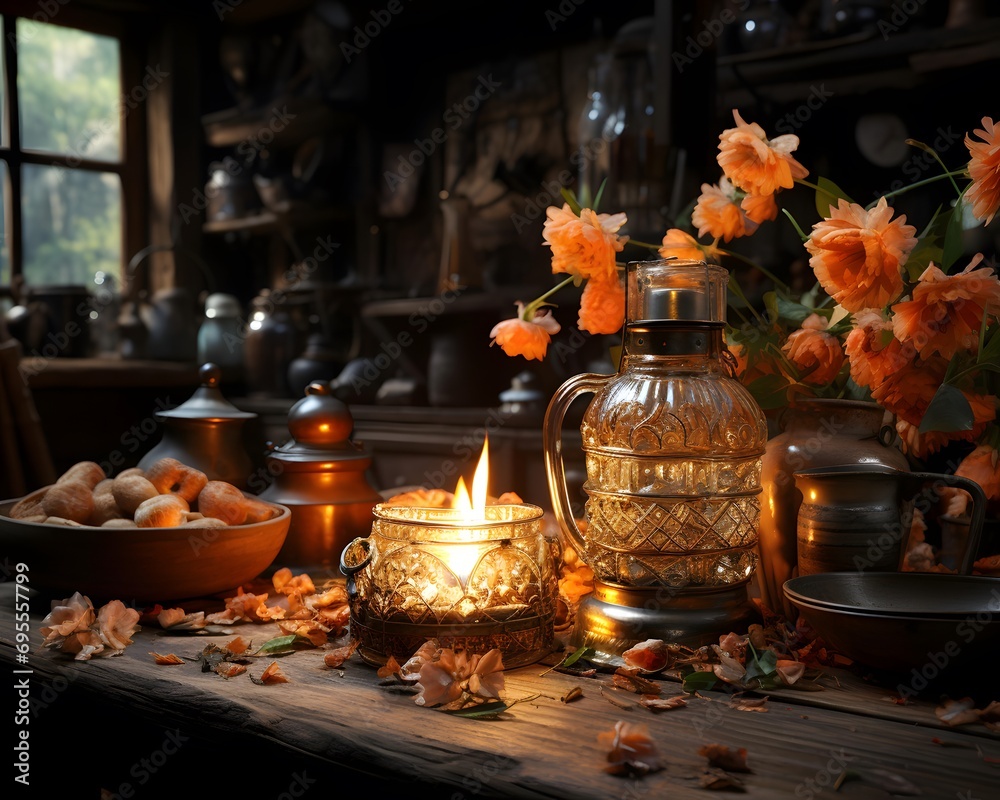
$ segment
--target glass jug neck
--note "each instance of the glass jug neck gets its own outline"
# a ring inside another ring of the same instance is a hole
[[[623,336],[623,358],[643,361],[652,358],[691,357],[719,358],[724,348],[724,323],[710,322],[672,321],[647,321],[627,324]]]

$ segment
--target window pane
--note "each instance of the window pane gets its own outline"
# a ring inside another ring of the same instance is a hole
[[[9,287],[12,279],[10,261],[10,245],[7,227],[7,214],[10,207],[7,195],[8,190],[7,171],[7,163],[0,160],[0,285]]]
[[[0,57],[0,146],[9,147],[7,132],[6,99],[5,100],[6,88],[6,80],[4,66],[4,60]],[[6,38],[4,34],[4,26],[3,19],[0,17],[0,42],[6,43]]]
[[[110,273],[120,286],[121,260],[121,184],[118,175],[35,165],[24,165],[22,182],[23,272],[27,285],[80,284],[91,285],[98,271]]]
[[[114,38],[25,19],[18,19],[16,24],[18,56],[18,83],[21,141],[23,148],[97,160],[118,161],[120,157],[120,73],[118,41]]]

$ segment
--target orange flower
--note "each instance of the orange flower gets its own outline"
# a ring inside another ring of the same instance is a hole
[[[693,224],[697,227],[699,236],[709,235],[717,240],[722,239],[726,241],[753,233],[757,226],[755,222],[749,220],[737,200],[735,189],[726,178],[721,178],[718,185],[702,184],[702,192],[698,199],[691,218]]]
[[[919,426],[928,405],[942,383],[947,370],[948,363],[945,359],[935,356],[928,359],[918,358],[908,364],[900,366],[892,372],[886,375],[882,381],[871,390],[873,399],[899,418],[908,422],[912,425]]]
[[[973,426],[970,430],[950,431],[919,431],[919,425],[903,419],[897,420],[896,427],[901,439],[904,452],[922,459],[938,451],[943,447],[953,441],[977,441],[986,427],[995,418],[996,412],[994,397],[973,393],[963,392],[973,411]]]
[[[981,120],[984,128],[973,130],[983,141],[975,141],[968,134],[965,139],[965,143],[970,152],[969,171],[972,182],[966,193],[967,199],[972,202],[973,214],[988,226],[1000,208],[1000,143],[994,121],[987,116]]]
[[[552,273],[564,273],[587,279],[595,277],[612,278],[616,273],[615,253],[623,251],[628,236],[618,236],[617,231],[628,221],[625,214],[598,214],[591,209],[582,208],[579,218],[566,203],[561,209],[551,206],[547,210],[547,218],[543,228],[544,243],[552,248]]]
[[[975,352],[978,348],[979,333],[988,305],[992,316],[996,316],[1000,308],[1000,283],[992,269],[976,270],[983,254],[978,254],[961,273],[947,275],[932,262],[921,275],[912,293],[912,300],[895,304],[892,308],[894,333],[900,340],[910,340],[921,354],[928,355],[935,352],[948,359],[961,350]]]
[[[815,385],[825,385],[833,382],[842,367],[844,360],[844,353],[838,338],[826,332],[827,320],[816,314],[812,314],[803,321],[800,329],[793,332],[782,346],[781,350],[803,374],[801,378],[803,382]]]
[[[516,303],[518,311],[517,317],[499,322],[491,331],[491,346],[498,343],[508,356],[522,355],[527,359],[544,360],[551,335],[559,332],[561,326],[546,308],[537,310],[532,321],[528,321],[522,318],[524,311],[524,303]]]
[[[845,338],[845,350],[849,360],[851,377],[859,386],[875,388],[888,376],[911,363],[917,352],[911,343],[903,344],[892,335],[893,322],[884,317],[880,311],[869,309],[854,314],[855,327]]]
[[[900,269],[917,242],[915,228],[905,224],[905,214],[891,221],[893,210],[882,196],[872,211],[866,211],[862,206],[839,199],[837,209],[831,209],[830,217],[815,224],[805,246],[810,255],[810,263],[822,288],[847,310],[853,312],[869,308],[881,308],[898,297],[903,288],[903,280]]]
[[[737,110],[732,110],[737,127],[727,129],[720,134],[719,154],[717,159],[727,178],[738,188],[747,193],[757,195],[771,195],[780,188],[792,188],[795,179],[805,178],[809,172],[790,155],[798,147],[799,141],[796,135],[786,134],[769,141],[763,129],[755,123],[746,124]]]
[[[774,194],[760,195],[747,194],[743,199],[740,204],[743,211],[746,215],[748,219],[757,224],[776,219],[778,212],[778,208]]]
[[[675,257],[681,259],[706,260],[717,261],[721,255],[721,251],[713,245],[702,245],[696,239],[686,232],[677,228],[667,229],[662,241],[662,245],[659,250],[659,255],[663,258]]]
[[[966,456],[955,471],[956,475],[970,479],[978,483],[989,501],[1000,500],[1000,453],[988,444],[981,444]]]
[[[591,278],[587,283],[581,298],[578,320],[579,329],[593,334],[611,334],[616,332],[623,326],[625,309],[625,294],[623,285],[616,275],[609,280]]]

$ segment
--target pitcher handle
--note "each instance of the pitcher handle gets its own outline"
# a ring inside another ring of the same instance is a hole
[[[973,565],[978,551],[982,529],[985,519],[986,498],[982,488],[973,480],[956,475],[924,472],[907,473],[903,476],[912,482],[924,483],[929,481],[943,483],[948,486],[963,489],[971,495],[973,503],[973,508],[970,520],[969,533],[965,543],[963,552],[958,571],[961,575],[971,575]],[[905,546],[901,555],[905,558]]]
[[[565,414],[573,400],[583,393],[590,392],[596,393],[614,376],[594,373],[584,373],[573,377],[562,384],[553,396],[546,411],[543,424],[543,449],[546,471],[554,513],[561,530],[567,534],[581,558],[586,549],[583,535],[578,526],[573,513],[565,476],[565,467],[562,455],[562,426]]]

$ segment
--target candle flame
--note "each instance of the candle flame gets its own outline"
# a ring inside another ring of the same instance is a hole
[[[462,512],[466,522],[482,522],[486,519],[485,509],[487,504],[489,475],[488,436],[484,441],[483,449],[472,482],[472,491],[470,495],[463,477],[459,476],[456,486],[452,507]]]

